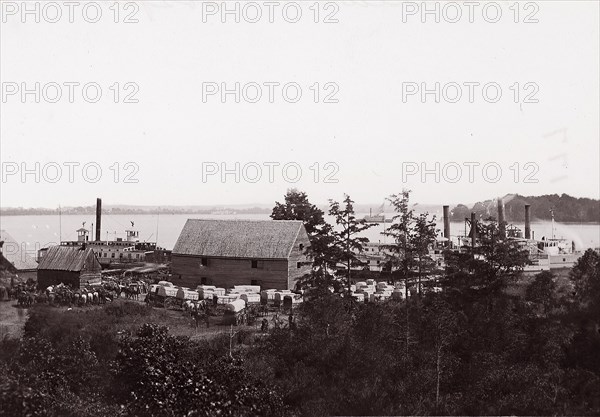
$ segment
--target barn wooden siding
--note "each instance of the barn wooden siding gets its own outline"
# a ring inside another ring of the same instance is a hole
[[[47,288],[48,286],[55,285],[61,283],[68,285],[74,288],[80,288],[80,272],[70,271],[46,270],[38,270],[37,276],[38,282],[38,288],[43,289]]]
[[[250,285],[254,281],[263,288],[288,289],[287,279],[288,275],[288,261],[284,259],[280,260],[257,260],[258,268],[252,268],[252,259],[226,258],[207,258],[208,266],[201,266],[201,257],[172,254],[172,262],[173,280],[175,284],[191,288],[195,288],[202,283],[202,278],[206,278],[206,284],[226,288],[230,288],[236,285]]]
[[[77,289],[81,288],[87,285],[95,285],[101,283],[101,272],[83,272],[69,271],[47,270],[37,270],[37,276],[38,288],[43,289],[47,288],[48,286],[55,285],[62,283],[66,285],[70,285],[72,288]]]
[[[287,289],[295,289],[296,283],[301,277],[310,273],[312,269],[312,261],[306,254],[306,249],[310,246],[310,242],[306,233],[303,228],[304,233],[299,233],[296,239],[288,257],[288,270]]]

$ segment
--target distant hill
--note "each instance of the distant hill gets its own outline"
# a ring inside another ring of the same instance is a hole
[[[177,206],[169,205],[157,206],[115,205],[103,204],[102,211],[103,214],[118,214],[122,215],[137,214],[202,214],[206,215],[215,214],[270,214],[275,203],[270,204],[247,204],[209,205]],[[4,207],[0,209],[0,215],[8,216],[23,215],[58,215],[58,208],[43,208]],[[356,213],[368,213],[371,209],[374,214],[378,214],[382,207],[386,213],[390,213],[393,211],[387,202],[384,204],[380,203],[366,204],[356,204],[354,206]],[[91,215],[95,214],[95,205],[88,206],[66,207],[61,208],[61,215]],[[418,204],[413,207],[417,212],[429,212],[434,213],[438,210],[441,210],[441,205],[434,205],[428,204],[418,205]],[[317,206],[327,214],[330,205],[325,204],[321,204]]]
[[[107,205],[102,207],[102,213],[110,215],[151,214],[204,214],[208,215],[213,214],[254,214],[271,213],[271,208],[262,207],[222,206],[183,206],[179,207],[175,206],[158,207],[150,206],[109,206]],[[4,208],[0,209],[0,215],[8,216],[13,215],[58,215],[59,209],[37,208],[19,208]],[[62,215],[91,215],[95,214],[96,207],[94,206],[66,207],[62,207],[60,211]]]
[[[556,222],[600,222],[600,200],[585,198],[577,198],[564,194],[560,195],[556,194],[537,196],[523,196],[516,194],[504,196],[505,208],[505,214],[507,222],[524,222],[524,204],[531,204],[531,220],[551,220],[551,208],[554,212],[554,217]],[[455,206],[451,213],[451,221],[462,221],[470,216],[471,212],[475,212],[477,216],[497,218],[497,199],[478,202],[470,208],[462,204]]]
[[[513,194],[504,197],[507,222],[524,222],[524,207],[526,203],[531,204],[532,220],[551,220],[550,209],[554,209],[555,220],[559,222],[600,222],[600,201],[587,198],[577,198],[564,194],[560,195],[524,196]],[[103,205],[103,214],[198,214],[268,214],[272,213],[273,204],[215,205],[175,206],[169,205],[161,206]],[[451,221],[463,221],[473,210],[478,216],[489,217],[497,217],[497,208],[496,199],[476,203],[472,208],[460,203],[451,210]],[[58,209],[40,208],[6,207],[0,209],[0,215],[6,216],[15,215],[58,215]],[[354,204],[355,212],[360,214],[372,211],[375,215],[383,209],[390,218],[393,214],[393,210],[386,201],[382,208],[382,203],[374,203],[368,204],[360,203]],[[95,205],[68,207],[61,207],[61,215],[93,215],[95,211]],[[441,219],[442,203],[438,204],[415,204],[410,207],[417,213],[427,212]],[[318,207],[327,213],[330,206],[318,203]]]

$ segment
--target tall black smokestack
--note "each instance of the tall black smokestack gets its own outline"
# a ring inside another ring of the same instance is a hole
[[[477,229],[477,224],[476,215],[473,211],[471,214],[471,242],[472,248],[475,248],[476,243]]]
[[[500,236],[503,240],[506,236],[506,228],[505,221],[504,208],[504,204],[502,198],[498,198],[498,223],[500,234]]]
[[[525,238],[528,239],[532,239],[531,234],[530,215],[530,205],[526,203],[525,208]]]
[[[449,210],[449,206],[444,204],[443,209],[443,213],[444,233],[444,237],[448,240],[446,244],[446,246],[450,246],[450,227]]]
[[[101,216],[102,200],[99,198],[97,198],[96,209],[96,233],[95,240],[100,242],[101,238]]]

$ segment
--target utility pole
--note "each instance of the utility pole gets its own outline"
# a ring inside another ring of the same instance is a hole
[[[555,223],[554,214],[554,210],[552,207],[550,210],[551,216],[552,234],[552,238],[554,241],[555,237]]]
[[[61,207],[59,204],[59,245],[62,241],[62,224],[61,211]]]
[[[233,332],[233,325],[230,325],[230,331],[229,350],[229,355],[231,359],[233,359],[232,348],[232,343],[233,339],[238,332]]]
[[[156,240],[155,249],[159,248],[158,247],[158,243],[159,229],[159,222],[160,208],[159,206],[157,213],[156,233]]]
[[[348,254],[347,262],[348,276],[348,294],[352,293],[351,292],[351,274],[350,269],[351,265],[350,244],[350,236],[349,217],[350,213],[348,211],[347,213],[347,225],[346,223],[347,231],[347,242],[346,242]]]
[[[474,257],[475,255],[475,250],[477,235],[477,224],[476,213],[472,211],[471,216],[471,247],[473,255]]]

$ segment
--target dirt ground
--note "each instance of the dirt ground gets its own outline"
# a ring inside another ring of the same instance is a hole
[[[250,326],[246,325],[235,326],[223,325],[223,316],[210,316],[208,328],[204,320],[199,320],[197,327],[189,314],[179,310],[168,310],[163,308],[153,307],[150,316],[133,318],[125,330],[135,331],[144,322],[150,322],[169,327],[171,334],[178,336],[186,336],[192,339],[209,339],[221,335],[241,331],[253,333],[260,333],[262,317],[258,319],[254,325]],[[28,316],[28,309],[17,307],[15,300],[0,302],[0,338],[18,338],[22,336],[24,326]],[[93,309],[103,308],[101,306],[75,307],[69,309],[67,306],[57,306],[53,308],[66,314],[82,314]],[[144,302],[127,300],[121,298],[112,302],[115,304],[129,302],[136,302],[142,304]],[[266,317],[269,323],[269,328],[273,327],[273,312]],[[280,314],[280,319],[283,325],[287,325],[287,316]]]
[[[252,333],[260,333],[260,328],[263,317],[259,317],[253,326],[242,325],[236,326],[222,325],[223,317],[211,315],[208,328],[204,320],[199,320],[197,327],[190,315],[182,311],[153,307],[151,315],[143,318],[145,322],[152,322],[169,327],[171,333],[178,336],[186,336],[192,339],[209,339],[221,335],[241,331]],[[15,299],[11,301],[0,301],[0,339],[9,338],[20,338],[23,333],[23,329],[28,316],[28,309],[17,307]],[[508,287],[507,292],[515,295],[524,296],[527,285],[534,279],[533,274],[523,277],[519,282]],[[570,291],[570,283],[568,279],[568,268],[567,270],[553,271],[557,277],[558,291],[565,292]],[[65,306],[54,307],[55,309],[71,313],[84,313],[92,309],[101,308],[103,306],[74,307],[70,310]],[[143,324],[133,319],[128,330],[134,330]],[[268,320],[269,328],[273,328],[273,320],[274,312],[264,317]],[[282,325],[287,327],[287,315],[279,314]],[[142,301],[127,301],[121,298],[112,303],[132,302],[143,303]]]
[[[261,322],[263,318],[259,317],[253,326],[228,326],[222,324],[222,317],[211,315],[208,328],[202,319],[197,326],[189,315],[181,311],[164,309],[155,307],[149,317],[145,317],[144,321],[155,323],[168,326],[172,334],[189,337],[193,339],[208,339],[226,333],[235,332],[240,330],[253,333],[260,333]],[[20,338],[23,334],[23,329],[28,317],[28,309],[16,307],[16,300],[11,301],[0,301],[0,339],[9,338]],[[507,288],[507,292],[513,295],[524,296],[527,287],[533,280],[535,274],[524,274],[522,279]],[[572,285],[568,278],[570,269],[552,270],[556,276],[559,292],[565,293],[572,292]],[[87,307],[75,307],[69,311],[66,306],[56,307],[56,309],[72,313],[83,313],[95,308],[102,308],[101,306]],[[10,276],[0,271],[0,280],[5,286],[10,285]],[[143,323],[133,319],[129,326],[131,331]],[[272,311],[267,317],[269,328],[273,328],[273,318],[274,314]],[[287,316],[280,313],[280,319],[283,326],[287,326]],[[122,303],[126,301],[122,298],[114,301],[114,303]],[[141,300],[134,302],[144,303]]]

